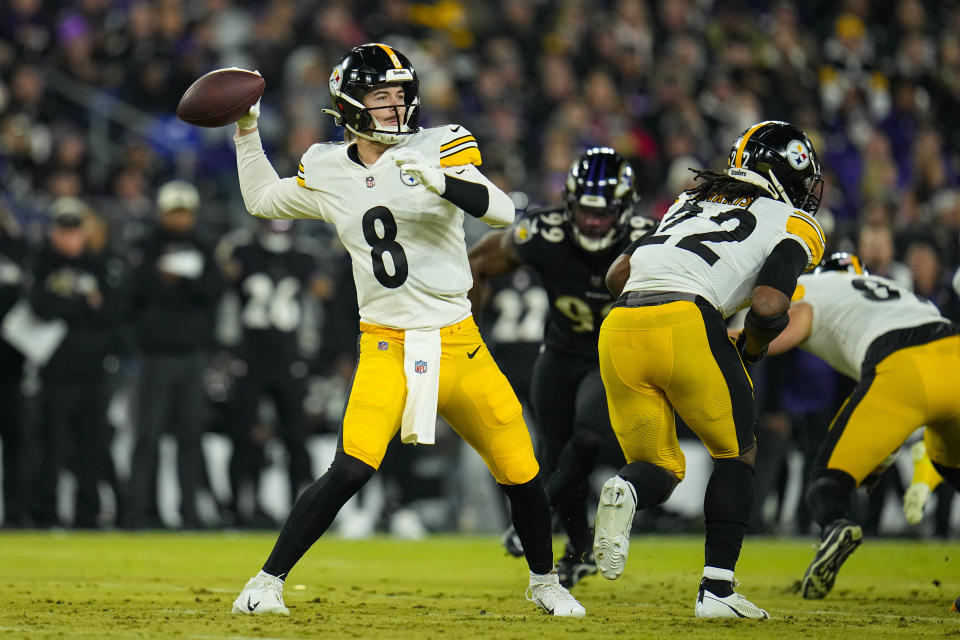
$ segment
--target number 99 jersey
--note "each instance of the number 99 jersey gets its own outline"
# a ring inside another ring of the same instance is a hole
[[[638,215],[632,216],[628,221],[627,231],[618,244],[603,251],[591,252],[581,249],[573,240],[561,208],[531,210],[524,213],[511,230],[511,241],[517,255],[522,262],[535,270],[541,277],[549,298],[549,310],[544,339],[547,346],[569,354],[596,359],[600,325],[615,300],[605,285],[605,274],[617,255],[646,230],[651,221]]]
[[[743,199],[732,202],[705,200],[693,203],[684,192],[667,212],[655,232],[645,237],[630,258],[630,276],[623,291],[652,291],[683,292],[702,296],[721,312],[724,318],[749,305],[757,275],[769,254],[784,239],[794,240],[802,246],[808,257],[807,270],[819,263],[824,251],[824,235],[820,226],[810,214],[769,198]]]
[[[887,279],[872,275],[859,275],[837,270],[800,276],[793,301],[809,304],[813,310],[813,321],[810,336],[800,347],[824,360],[839,372],[859,381],[868,349],[875,339],[891,331],[937,322],[950,323],[939,312],[934,304],[920,298]]]

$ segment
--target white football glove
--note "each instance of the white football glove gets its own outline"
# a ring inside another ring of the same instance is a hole
[[[400,149],[393,152],[395,161],[402,171],[411,177],[431,192],[442,196],[446,189],[445,175],[442,170],[431,165],[422,152],[412,149]]]
[[[239,119],[236,124],[241,132],[245,131],[249,131],[257,128],[257,123],[260,113],[260,102],[259,100],[252,106],[251,106],[247,114]]]

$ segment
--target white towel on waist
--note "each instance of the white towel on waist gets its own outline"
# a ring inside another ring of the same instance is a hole
[[[441,343],[439,330],[406,330],[404,341],[404,371],[406,380],[407,394],[401,422],[401,441],[405,444],[434,444],[439,385],[439,369],[441,354]]]

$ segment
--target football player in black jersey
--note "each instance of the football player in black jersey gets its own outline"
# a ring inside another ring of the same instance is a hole
[[[615,256],[652,226],[653,222],[632,212],[636,197],[631,164],[610,148],[594,146],[576,158],[567,175],[562,206],[528,211],[508,230],[490,232],[468,253],[475,284],[470,296],[477,316],[485,280],[527,265],[541,276],[550,301],[543,346],[534,366],[530,393],[539,436],[539,460],[549,479],[547,490],[553,510],[559,515],[569,538],[565,555],[557,562],[561,583],[569,587],[596,570],[592,552],[593,536],[586,513],[587,480],[606,441],[613,439],[598,362],[597,340],[601,321],[614,300],[604,283],[604,277]],[[509,529],[503,538],[508,550],[516,556],[522,553]]]
[[[258,509],[247,515],[237,500],[245,488],[252,485],[255,499],[263,460],[264,433],[258,427],[258,404],[265,395],[272,400],[276,410],[278,431],[288,451],[291,498],[312,481],[310,461],[306,448],[303,404],[308,370],[299,339],[308,297],[318,290],[322,277],[318,274],[316,257],[294,244],[292,221],[286,220],[258,221],[255,237],[239,241],[232,249],[224,271],[240,299],[239,319],[243,334],[238,355],[244,366],[237,379],[228,413],[233,445],[230,473],[234,509],[241,524],[253,524],[262,519]]]

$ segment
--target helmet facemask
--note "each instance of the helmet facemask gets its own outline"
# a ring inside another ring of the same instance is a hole
[[[331,72],[329,86],[334,109],[324,109],[323,112],[334,116],[338,124],[357,136],[385,144],[396,144],[406,136],[419,131],[419,115],[418,80],[415,72],[406,57],[383,44],[368,44],[356,48]],[[363,99],[372,92],[388,86],[401,86],[404,94],[404,104],[368,108]],[[389,118],[387,110],[391,110],[395,116],[396,125],[383,125],[382,120]]]
[[[633,168],[610,148],[592,148],[580,156],[573,164],[568,173],[565,188],[565,216],[567,225],[575,242],[585,251],[596,252],[605,250],[616,244],[623,237],[635,200],[633,188]]]

